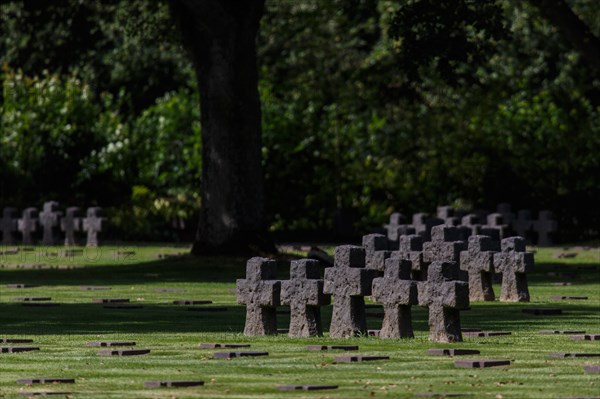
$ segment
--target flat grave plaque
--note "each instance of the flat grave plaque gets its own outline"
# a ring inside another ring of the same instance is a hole
[[[92,303],[126,303],[130,302],[130,300],[126,298],[94,298],[96,299],[92,299]]]
[[[200,305],[211,304],[214,302],[210,300],[175,300],[174,299],[173,304],[178,305]]]
[[[555,295],[551,296],[552,301],[553,300],[586,300],[589,298],[586,296],[568,296]]]
[[[172,387],[187,387],[200,386],[204,385],[204,381],[179,380],[175,381],[168,381],[162,380],[160,381],[148,381],[144,382],[144,387],[149,388]]]
[[[582,357],[600,357],[600,353],[575,353],[563,352],[559,352],[557,353],[550,353],[549,355],[550,357],[559,358],[564,358],[577,357],[575,358]]]
[[[65,383],[75,383],[75,379],[69,378],[28,378],[24,379],[20,379],[16,380],[17,383],[22,384],[30,385],[35,384],[42,384]]]
[[[6,285],[7,288],[20,289],[32,288],[39,287],[39,285],[27,284],[10,284]]]
[[[66,396],[71,395],[74,393],[72,392],[52,391],[39,391],[37,392],[19,392],[18,394],[21,396],[33,397],[34,396]]]
[[[129,341],[95,341],[93,342],[88,342],[87,341],[86,346],[91,347],[108,347],[127,346],[135,346],[137,342]]]
[[[359,346],[353,345],[308,345],[307,344],[306,349],[312,351],[318,351],[335,350],[339,350],[354,351],[359,349]]]
[[[338,363],[362,362],[367,361],[388,360],[391,358],[388,356],[380,356],[360,355],[341,355],[335,357],[335,362]]]
[[[150,353],[150,349],[135,349],[133,350],[101,350],[97,352],[97,355],[102,356],[129,356],[142,355]]]
[[[583,330],[540,330],[539,333],[542,334],[585,334],[585,331]]]
[[[338,389],[338,385],[279,385],[275,387],[277,390],[286,391],[303,390],[307,391],[320,390],[331,390]]]
[[[242,357],[251,357],[264,356],[268,356],[268,352],[258,352],[252,351],[254,352],[216,352],[214,353],[214,357],[218,359],[228,359]]]
[[[51,297],[15,297],[14,300],[17,301],[27,302],[34,301],[51,301]]]
[[[588,373],[596,374],[600,374],[600,364],[595,364],[591,365],[588,365],[584,366],[584,371]]]
[[[573,340],[579,340],[596,341],[600,341],[600,334],[585,334],[581,335],[572,335],[570,338]]]
[[[464,368],[487,368],[492,367],[507,366],[511,364],[511,360],[459,360],[454,362],[455,367]]]
[[[485,337],[502,336],[511,335],[512,333],[511,332],[503,331],[478,331],[473,332],[464,332],[463,335],[467,337]]]
[[[202,349],[209,349],[230,348],[242,348],[251,347],[251,344],[246,344],[224,343],[200,343],[199,346]]]
[[[440,348],[432,348],[427,351],[428,355],[445,356],[452,356],[471,355],[480,354],[480,350],[464,349],[460,349]]]
[[[0,343],[32,343],[33,341],[32,339],[28,339],[10,338],[0,338]]]
[[[38,351],[41,349],[38,347],[32,347],[22,346],[20,347],[0,347],[0,353],[16,353],[34,351]]]

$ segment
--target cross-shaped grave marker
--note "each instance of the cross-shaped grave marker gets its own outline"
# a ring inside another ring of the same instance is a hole
[[[537,243],[538,246],[547,246],[552,245],[552,241],[549,235],[557,231],[557,222],[553,218],[552,212],[545,210],[547,211],[540,211],[537,220],[532,223],[533,229],[537,234],[538,238]]]
[[[466,309],[469,305],[469,292],[468,283],[457,280],[459,269],[458,264],[454,262],[440,262],[436,261],[431,264],[428,269],[428,276],[427,281],[418,283],[418,304],[429,308],[429,340],[439,342],[457,342],[462,341],[462,337],[460,321],[460,309]]]
[[[414,337],[412,326],[411,309],[411,305],[418,305],[417,288],[417,282],[410,280],[411,269],[412,265],[410,261],[401,259],[387,259],[385,262],[385,269],[384,276],[373,280],[372,289],[372,298],[375,302],[382,303],[384,307],[384,317],[382,327],[380,333],[380,338],[410,338]]]
[[[57,245],[57,235],[60,217],[62,216],[62,212],[57,211],[59,206],[58,202],[53,201],[49,201],[44,203],[43,207],[43,211],[39,215],[39,222],[43,228],[43,234],[42,245]]]
[[[499,239],[507,238],[506,237],[509,225],[505,223],[503,216],[499,213],[492,213],[487,216],[487,224],[483,226],[482,225],[481,234],[493,236],[487,230],[494,230],[498,231]]]
[[[346,245],[335,248],[334,266],[325,270],[325,276],[324,293],[333,295],[333,309],[330,327],[330,336],[334,338],[341,338],[353,336],[357,334],[367,334],[364,297],[371,294],[372,281],[377,275],[378,271],[365,268],[365,249],[357,246]]]
[[[400,236],[415,233],[415,228],[405,223],[405,218],[402,214],[398,213],[392,213],[389,219],[389,223],[383,226],[387,232],[387,237],[390,244],[390,249],[396,249],[398,241]]]
[[[431,233],[431,241],[423,243],[423,258],[425,262],[441,261],[446,262],[460,262],[460,252],[466,249],[466,243],[460,240],[460,231],[455,227],[441,225],[439,226],[433,226]]]
[[[429,240],[431,236],[431,231],[434,226],[440,225],[444,225],[444,220],[437,218],[429,218],[428,214],[424,213],[418,213],[413,215],[412,221],[412,225],[415,229],[415,233],[421,235],[425,241]]]
[[[330,303],[330,296],[323,293],[323,288],[324,282],[320,277],[320,266],[318,260],[308,259],[299,259],[291,262],[290,271],[290,280],[281,281],[281,304],[290,306],[290,315],[289,336],[294,337],[322,336],[322,327],[320,307]]]
[[[495,242],[490,237],[481,235],[469,236],[468,249],[460,253],[460,269],[464,271],[468,272],[469,292],[469,297],[470,301],[493,301],[495,297],[492,284],[492,278],[494,271],[494,267],[493,263],[494,255],[499,249]]]
[[[18,229],[22,235],[22,241],[23,245],[33,245],[33,240],[32,234],[37,230],[38,217],[38,213],[37,209],[33,207],[29,207],[24,210],[22,214],[22,218],[18,220]]]
[[[394,251],[391,256],[391,258],[395,258],[409,260],[412,265],[412,276],[413,280],[425,280],[427,275],[427,264],[423,259],[423,239],[421,235],[412,234],[414,235],[401,236],[400,239],[398,251]]]
[[[65,246],[76,246],[75,236],[75,232],[80,230],[81,228],[80,208],[76,207],[68,207],[66,213],[66,215],[60,220],[61,230],[65,232]]]
[[[276,279],[276,262],[266,258],[254,257],[247,261],[246,268],[246,279],[238,279],[236,293],[238,303],[246,305],[246,318],[244,334],[248,336],[259,336],[277,334],[276,313],[276,307],[280,305],[280,292],[281,282]]]
[[[481,227],[481,223],[480,225],[478,217],[476,214],[468,214],[464,216],[463,216],[461,220],[461,225],[470,229],[471,231],[471,235],[478,235]]]
[[[511,302],[529,302],[530,298],[527,281],[526,273],[533,271],[534,261],[533,253],[529,252],[525,252],[526,248],[524,237],[510,237],[501,240],[501,252],[494,254],[494,265],[496,272],[502,273],[502,284],[500,301]]]
[[[512,221],[512,227],[516,234],[519,236],[527,238],[527,234],[531,229],[533,224],[531,216],[531,212],[528,210],[518,210],[517,218]]]
[[[365,249],[366,263],[366,268],[383,272],[385,265],[385,259],[390,258],[391,252],[389,249],[387,237],[381,234],[370,234],[362,237],[362,245]]]
[[[14,234],[17,230],[17,209],[10,207],[3,208],[2,219],[0,219],[0,227],[3,236],[2,241],[3,245],[15,245],[15,239]]]
[[[83,230],[87,232],[87,236],[86,247],[96,247],[99,245],[98,240],[98,233],[101,232],[106,218],[101,217],[103,213],[102,208],[98,207],[91,207],[87,209],[86,218],[83,219]]]
[[[497,205],[497,213],[501,214],[502,216],[503,223],[508,224],[506,225],[511,226],[514,220],[515,216],[513,212],[512,211],[512,207],[510,204],[506,203],[501,203]]]

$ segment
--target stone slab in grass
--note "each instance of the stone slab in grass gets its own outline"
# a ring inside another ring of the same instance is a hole
[[[214,302],[210,300],[175,300],[174,299],[173,304],[178,305],[200,305],[211,304]]]
[[[588,373],[596,374],[600,374],[600,364],[595,364],[591,365],[588,365],[584,366],[584,371]]]
[[[18,353],[22,352],[37,351],[41,349],[38,347],[21,346],[19,347],[0,347],[0,353]]]
[[[149,388],[172,387],[187,387],[200,386],[204,385],[204,381],[200,381],[198,380],[194,381],[190,380],[178,380],[174,381],[164,380],[158,381],[148,381],[144,382],[144,387]]]
[[[27,378],[23,379],[19,379],[15,381],[18,382],[16,383],[29,385],[36,384],[44,384],[67,383],[75,383],[75,379],[69,378]]]
[[[382,356],[360,355],[341,355],[335,357],[335,362],[338,363],[362,362],[369,361],[385,360],[389,360],[391,358],[388,356]]]
[[[428,355],[445,356],[454,356],[471,355],[480,354],[480,350],[464,349],[442,348],[432,348],[427,351]]]
[[[131,356],[142,355],[150,353],[150,349],[133,349],[131,350],[101,350],[97,352],[97,355],[102,356]]]
[[[536,315],[561,315],[562,313],[562,309],[554,308],[524,308],[526,309],[522,309],[522,312],[527,314]]]
[[[568,296],[555,295],[551,296],[552,301],[553,300],[586,300],[589,298],[586,296]]]
[[[207,312],[223,312],[228,311],[228,307],[216,307],[202,306],[200,307],[188,307],[187,309],[188,311]]]
[[[509,366],[512,362],[509,360],[458,360],[454,362],[455,367],[464,368],[484,368],[505,366]]]
[[[262,352],[252,351],[250,352],[216,352],[214,353],[214,357],[218,359],[228,359],[242,357],[249,357],[268,356],[268,352]]]
[[[286,391],[305,390],[303,391],[324,390],[331,390],[338,389],[338,385],[279,385],[275,387],[277,390]]]
[[[242,348],[251,347],[251,344],[247,344],[225,343],[201,343],[200,342],[199,347],[203,349],[209,349],[230,348]]]
[[[92,303],[127,303],[131,301],[127,298],[94,298],[93,300],[92,298]]]
[[[586,331],[582,330],[540,330],[539,333],[542,334],[585,334]]]
[[[108,304],[103,306],[103,308],[108,309],[128,310],[133,309],[139,309],[143,308],[143,305],[129,304]]]
[[[6,285],[6,288],[18,289],[33,288],[39,287],[39,285],[27,284],[10,284]]]
[[[502,336],[511,335],[512,333],[513,332],[503,331],[474,331],[470,332],[464,332],[463,335],[467,337],[485,337]]]
[[[91,347],[108,347],[127,346],[135,346],[137,342],[131,341],[94,341],[92,342],[88,342],[87,341],[86,346]]]
[[[570,338],[573,340],[579,340],[596,341],[600,341],[600,334],[584,334],[580,335],[572,335]]]
[[[49,302],[25,302],[21,304],[21,306],[28,307],[56,307],[61,305],[59,303]]]
[[[0,343],[32,343],[33,341],[32,339],[28,339],[12,338],[0,338]]]
[[[585,353],[565,352],[559,352],[557,353],[550,353],[549,355],[550,357],[559,358],[566,358],[577,357],[575,358],[584,357],[600,357],[600,353]]]
[[[358,350],[360,346],[352,345],[308,345],[307,344],[306,349],[312,351],[316,351],[337,350],[344,350],[351,351]]]
[[[51,301],[51,297],[15,297],[14,300],[17,301],[27,302],[36,301]]]
[[[19,392],[19,395],[24,396],[30,397],[37,396],[66,396],[74,394],[72,393],[74,392],[53,391],[41,391],[39,392]]]
[[[103,286],[85,285],[84,286],[80,286],[80,289],[84,290],[93,291],[106,290],[110,290],[113,288],[111,287]]]

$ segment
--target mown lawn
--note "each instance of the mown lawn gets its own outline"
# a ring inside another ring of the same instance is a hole
[[[540,335],[540,329],[575,329],[600,334],[600,252],[598,248],[557,248],[537,249],[536,272],[530,276],[531,304],[473,303],[471,310],[462,313],[462,327],[499,331],[511,331],[513,335],[488,338],[469,338],[451,347],[479,349],[482,354],[468,358],[511,359],[512,366],[487,369],[460,369],[453,367],[454,358],[427,356],[427,348],[450,346],[428,343],[425,309],[412,307],[416,338],[411,340],[383,340],[373,337],[360,337],[344,340],[324,338],[295,339],[285,336],[251,338],[242,336],[245,310],[235,302],[235,279],[243,277],[245,258],[194,258],[187,256],[159,259],[157,254],[180,254],[185,248],[131,245],[126,247],[104,247],[70,258],[53,255],[58,249],[43,249],[0,257],[0,321],[0,338],[32,338],[41,351],[0,355],[0,397],[16,397],[23,391],[71,391],[76,398],[190,398],[203,397],[226,398],[341,398],[388,397],[409,398],[427,392],[469,393],[478,398],[555,398],[600,396],[600,375],[584,373],[583,365],[600,363],[600,358],[555,359],[548,356],[550,352],[600,352],[600,341],[573,341],[566,335]],[[388,355],[391,360],[349,364],[333,364],[335,352],[308,352],[304,346],[317,343],[355,344],[360,346],[359,354]],[[252,343],[252,350],[269,351],[269,357],[220,360],[211,358],[214,350],[198,349],[199,342],[229,342]],[[97,348],[85,347],[86,342],[99,340],[131,340],[137,342],[137,348],[150,348],[151,354],[129,357],[102,357],[96,355]],[[228,306],[228,312],[189,312],[186,307],[171,304],[176,299],[211,299],[215,306]],[[206,383],[203,387],[145,389],[144,380],[199,379]],[[274,389],[277,384],[337,384],[339,390],[310,392],[281,392]],[[145,307],[131,310],[106,309],[92,302],[92,298],[126,298]],[[76,384],[26,386],[15,383],[18,378],[55,377],[76,378]],[[24,307],[13,299],[18,296],[49,296],[61,306],[46,308]],[[520,312],[524,307],[561,307],[562,316],[531,316]],[[558,294],[588,296],[588,300],[555,301],[549,297]],[[83,291],[81,285],[111,286],[111,291]],[[53,269],[16,269],[21,264],[44,264]],[[14,289],[5,286],[14,283],[37,284],[38,288]],[[555,256],[564,252],[577,252],[576,258],[559,259]],[[287,328],[288,316],[279,315],[279,328]],[[369,318],[370,328],[379,329],[381,319]],[[325,328],[329,322],[331,307],[324,308]],[[162,288],[181,289],[185,292],[158,292]],[[558,281],[571,281],[574,285],[554,286]],[[117,251],[135,251],[135,255],[121,255]],[[288,276],[282,261],[282,279]],[[501,286],[495,285],[498,296]],[[567,273],[556,276],[547,273]]]

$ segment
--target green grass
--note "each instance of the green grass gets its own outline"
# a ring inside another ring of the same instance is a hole
[[[470,393],[479,398],[537,398],[592,397],[600,395],[600,376],[583,373],[582,365],[599,363],[600,359],[552,359],[547,354],[556,351],[600,352],[600,342],[573,341],[566,335],[538,335],[539,329],[582,329],[590,333],[600,333],[600,250],[578,250],[576,258],[556,259],[558,252],[575,252],[561,248],[537,249],[536,272],[530,276],[531,304],[473,303],[472,309],[462,313],[462,327],[511,331],[513,335],[490,338],[469,338],[454,347],[480,349],[481,355],[469,358],[511,359],[511,367],[478,370],[454,368],[452,358],[426,356],[427,348],[449,346],[427,342],[426,310],[413,306],[413,318],[416,338],[411,340],[382,340],[371,337],[360,337],[344,340],[325,338],[295,339],[284,336],[253,338],[243,337],[244,308],[236,304],[234,292],[235,279],[243,276],[245,258],[196,258],[188,257],[157,259],[157,253],[181,253],[183,248],[129,245],[136,253],[128,258],[114,254],[118,247],[108,247],[72,259],[42,255],[46,250],[37,249],[37,254],[0,255],[0,321],[0,337],[33,338],[40,352],[0,355],[0,397],[16,397],[20,391],[58,390],[75,392],[75,397],[96,398],[192,398],[203,397],[226,398],[343,398],[388,397],[409,398],[424,392]],[[361,354],[388,355],[391,360],[354,364],[333,364],[334,353],[307,352],[304,346],[316,343],[359,344]],[[271,354],[266,358],[219,360],[212,359],[213,350],[198,349],[199,342],[246,342],[252,344],[252,350],[265,350]],[[96,356],[96,348],[86,348],[85,343],[93,340],[135,340],[138,348],[152,349],[149,355],[121,358]],[[197,313],[171,304],[174,299],[209,299],[231,310],[221,313]],[[154,379],[201,379],[207,383],[204,387],[145,389],[142,382]],[[125,297],[145,305],[142,310],[109,310],[90,302],[98,297]],[[15,379],[30,377],[76,377],[76,384],[28,387],[16,384]],[[309,392],[281,392],[274,389],[277,384],[336,384],[341,387],[335,391]],[[16,296],[49,296],[62,305],[54,308],[27,308],[14,301]],[[562,307],[563,316],[528,316],[520,309],[534,306]],[[588,301],[551,301],[552,294],[583,295],[590,297]],[[34,270],[16,269],[16,265],[33,263],[62,268]],[[113,287],[111,291],[82,291],[79,285],[105,285]],[[550,271],[577,272],[575,279],[545,275]],[[39,288],[9,289],[5,285],[15,283],[40,284]],[[553,281],[574,281],[573,286],[553,286]],[[287,328],[288,317],[279,315],[279,328]],[[167,287],[187,290],[179,293],[155,291]],[[325,328],[329,323],[331,307],[324,308]],[[381,320],[369,319],[370,328],[379,328]],[[594,265],[594,271],[578,268]]]

